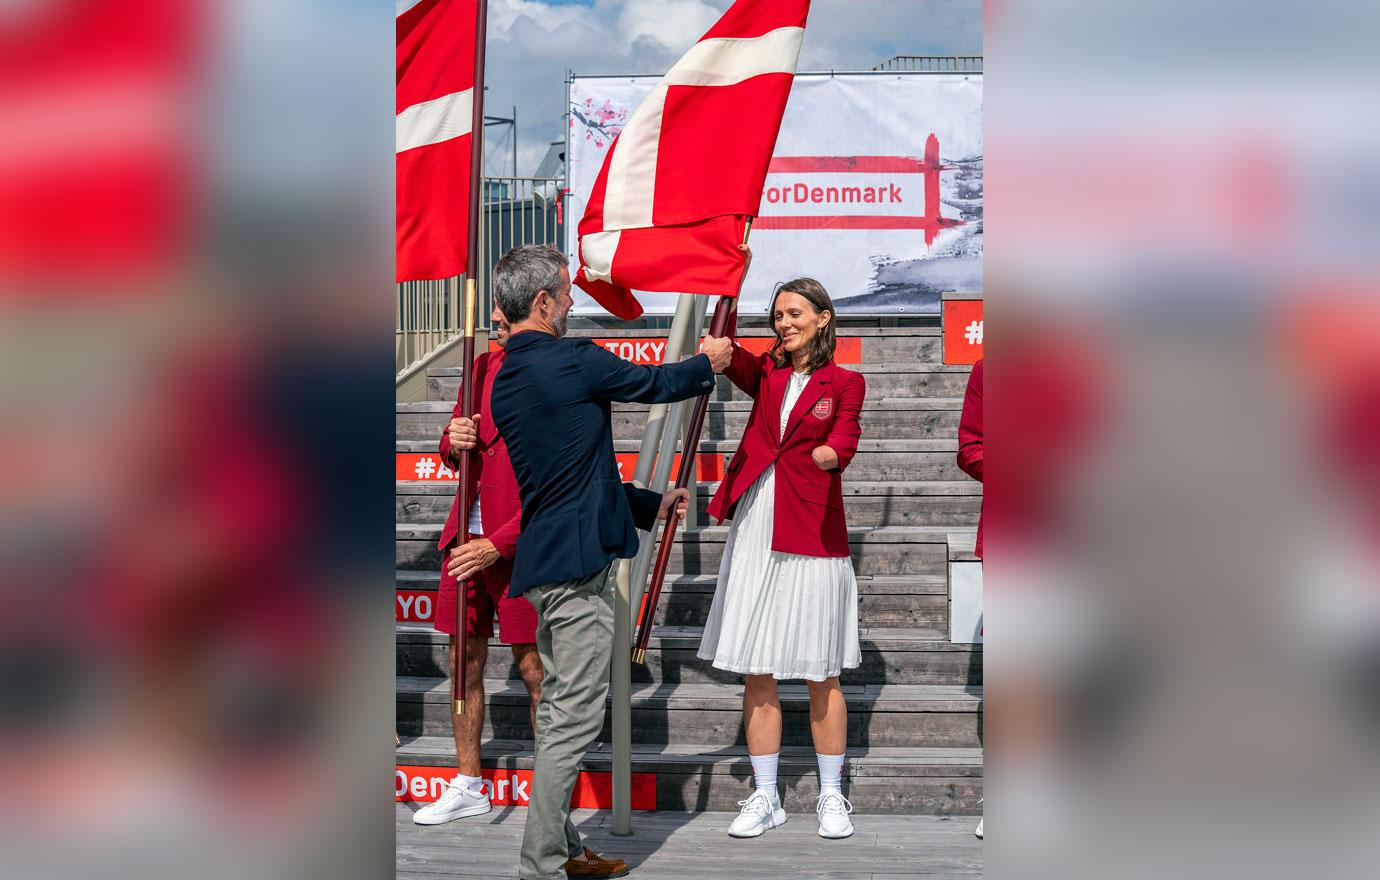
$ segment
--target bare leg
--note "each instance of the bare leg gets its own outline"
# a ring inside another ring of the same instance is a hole
[[[460,773],[467,776],[480,776],[480,742],[485,710],[485,698],[483,682],[484,669],[487,658],[488,645],[485,639],[471,637],[466,640],[466,659],[467,675],[464,714],[452,717],[457,757],[457,766]],[[452,637],[450,651],[450,665],[454,675],[456,646]]]
[[[743,701],[744,721],[747,737],[749,755],[770,755],[780,751],[782,720],[776,680],[770,675],[746,675]]]
[[[837,676],[821,682],[807,681],[810,700],[810,719],[812,736],[816,752],[825,755],[837,755],[845,753],[847,737],[847,706]]]
[[[544,670],[539,653],[534,642],[525,644],[513,644],[511,648],[520,675],[529,695],[531,728],[535,739],[536,723],[536,711],[540,699],[541,685]]]

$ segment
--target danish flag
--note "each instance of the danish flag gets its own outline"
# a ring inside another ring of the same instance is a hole
[[[764,182],[792,84],[809,8],[809,0],[737,0],[711,29],[665,74],[612,144],[592,190],[587,210],[579,225],[580,266],[575,282],[613,315],[630,320],[643,312],[630,290],[736,295],[746,267],[741,250],[747,219],[757,214]]]
[[[477,0],[398,0],[396,22],[397,52],[396,108],[396,281],[450,278],[465,273],[467,265],[473,106],[476,42]]]

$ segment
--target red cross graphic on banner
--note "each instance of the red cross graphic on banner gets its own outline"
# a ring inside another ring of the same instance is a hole
[[[767,206],[754,224],[754,229],[918,229],[924,233],[926,245],[931,245],[941,230],[966,225],[961,219],[942,217],[941,209],[940,173],[953,168],[942,163],[938,138],[932,133],[927,137],[923,159],[910,156],[815,156],[773,157],[768,170],[768,174],[860,174],[923,175],[923,213],[919,216],[892,213],[871,215],[847,214],[821,215],[775,215]],[[832,204],[831,192],[840,188],[811,187],[801,182],[791,187],[774,187],[769,184],[764,195],[766,205],[785,203]],[[860,199],[864,203],[884,205],[904,203],[904,188],[894,183],[886,183]],[[845,196],[838,197],[844,202],[857,203],[859,199]],[[860,187],[841,188],[852,191]]]

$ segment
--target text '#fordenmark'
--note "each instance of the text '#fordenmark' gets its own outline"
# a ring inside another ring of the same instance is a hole
[[[844,185],[840,186],[820,186],[798,182],[793,184],[766,187],[763,194],[764,200],[770,204],[827,204],[831,205],[846,204],[901,204],[905,201],[902,188],[894,183],[885,183],[875,186]]]

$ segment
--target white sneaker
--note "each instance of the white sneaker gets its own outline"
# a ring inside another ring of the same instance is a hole
[[[984,838],[983,827],[984,819],[980,819],[979,823],[975,830],[975,836],[980,839]]]
[[[492,808],[489,797],[483,791],[475,792],[457,777],[446,786],[437,801],[422,808],[413,815],[414,823],[420,825],[439,825],[456,819],[490,812]]]
[[[730,836],[741,838],[749,838],[759,836],[767,830],[786,823],[786,814],[778,800],[772,799],[760,791],[755,791],[748,799],[738,803],[742,809],[731,825],[729,831]]]
[[[852,835],[854,831],[849,815],[853,810],[851,803],[839,793],[829,792],[819,796],[816,809],[819,825],[819,836],[832,839],[846,838]]]

